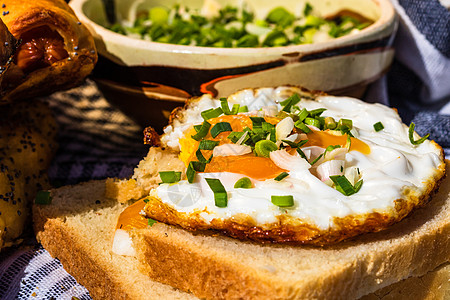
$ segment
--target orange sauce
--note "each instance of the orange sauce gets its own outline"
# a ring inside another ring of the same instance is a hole
[[[257,180],[263,180],[273,178],[280,174],[282,172],[287,170],[282,169],[275,165],[270,158],[261,157],[257,157],[252,154],[246,154],[248,155],[234,156],[229,156],[213,157],[210,163],[206,165],[205,172],[231,172],[241,174],[253,178]]]
[[[310,146],[318,146],[324,148],[326,148],[331,145],[339,145],[343,147],[346,145],[347,139],[347,135],[338,136],[328,133],[325,131],[311,131],[307,136],[308,142],[304,145],[305,147]],[[367,144],[360,140],[355,138],[351,137],[351,142],[350,151],[355,150],[360,152],[364,154],[370,154],[370,148]]]
[[[139,213],[144,208],[145,204],[144,199],[142,199],[131,205],[124,210],[120,215],[117,223],[116,228],[117,229],[129,230],[135,228],[146,228],[148,225],[148,220]]]

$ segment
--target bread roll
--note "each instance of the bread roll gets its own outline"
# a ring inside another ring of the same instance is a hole
[[[97,55],[93,39],[86,27],[79,22],[71,8],[62,0],[3,0],[2,5],[2,11],[1,18],[11,33],[16,39],[21,41],[9,70],[3,79],[1,85],[0,104],[8,103],[14,100],[50,93],[56,90],[73,87],[81,82],[92,70],[97,60]]]

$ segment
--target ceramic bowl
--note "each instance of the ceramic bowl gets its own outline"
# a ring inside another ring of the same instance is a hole
[[[325,17],[349,10],[375,22],[358,33],[319,43],[267,48],[214,48],[166,44],[134,39],[111,31],[105,28],[107,21],[102,0],[72,0],[70,4],[79,18],[90,30],[94,37],[100,58],[94,73],[94,78],[108,99],[143,125],[151,124],[158,128],[164,125],[168,116],[173,108],[182,104],[187,98],[205,93],[209,93],[218,97],[225,96],[244,88],[285,85],[299,85],[311,90],[319,90],[334,94],[360,96],[367,85],[382,76],[387,70],[392,62],[394,51],[392,47],[393,38],[396,30],[396,17],[395,12],[389,0],[314,0],[309,2]],[[120,19],[130,19],[133,9],[141,10],[160,5],[172,7],[176,0],[116,0],[117,14]],[[264,16],[271,9],[281,4],[271,0],[246,0],[248,4],[255,9],[256,15]],[[296,0],[285,0],[282,5],[293,11],[303,8],[306,1]],[[189,0],[182,3],[193,8],[201,7],[203,0]],[[220,3],[237,5],[239,0],[227,0]]]

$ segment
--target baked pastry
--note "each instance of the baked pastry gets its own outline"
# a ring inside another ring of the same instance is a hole
[[[93,39],[86,27],[80,23],[74,13],[64,0],[36,0],[32,1],[20,0],[3,0],[2,5],[2,11],[1,18],[11,33],[20,43],[9,71],[3,78],[1,88],[2,93],[0,104],[8,103],[14,100],[50,93],[56,90],[70,88],[80,83],[92,70],[97,60],[97,55]]]
[[[0,20],[0,44],[3,47],[0,47],[0,86],[4,75],[9,67],[10,63],[12,62],[14,53],[17,47],[17,42],[1,19]],[[0,97],[4,91],[1,90],[0,89]]]
[[[23,101],[2,107],[2,117],[0,121],[0,249],[17,243],[26,226],[30,220],[30,211],[31,203],[39,190],[47,189],[50,187],[47,176],[47,170],[57,147],[55,142],[56,134],[56,123],[49,108],[45,103],[38,101]]]

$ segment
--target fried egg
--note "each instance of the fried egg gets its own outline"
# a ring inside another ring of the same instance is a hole
[[[226,104],[231,112],[233,106],[247,109],[231,114],[222,114],[206,119],[211,127],[205,136],[196,136],[205,120],[204,111],[223,107],[224,102],[208,95],[192,100],[182,109],[173,114],[171,122],[165,129],[161,141],[163,146],[179,152],[179,158],[189,170],[192,161],[205,161],[203,169],[197,170],[191,178],[170,183],[163,183],[151,190],[144,209],[146,217],[192,230],[217,230],[233,237],[260,241],[305,243],[323,245],[336,242],[362,233],[382,230],[408,215],[412,209],[425,203],[444,175],[444,160],[442,148],[429,139],[413,145],[420,137],[403,123],[395,110],[380,104],[370,104],[354,98],[312,94],[295,87],[280,87],[243,90],[228,97]],[[198,147],[205,140],[214,145],[213,149],[203,150]],[[213,128],[220,123],[226,123],[230,126],[214,132]],[[257,143],[263,140],[271,147],[259,149]],[[219,188],[211,186],[211,179],[220,183]],[[237,185],[238,180],[245,180],[246,188]],[[217,202],[225,196],[226,202]],[[305,110],[309,120],[304,119]]]

